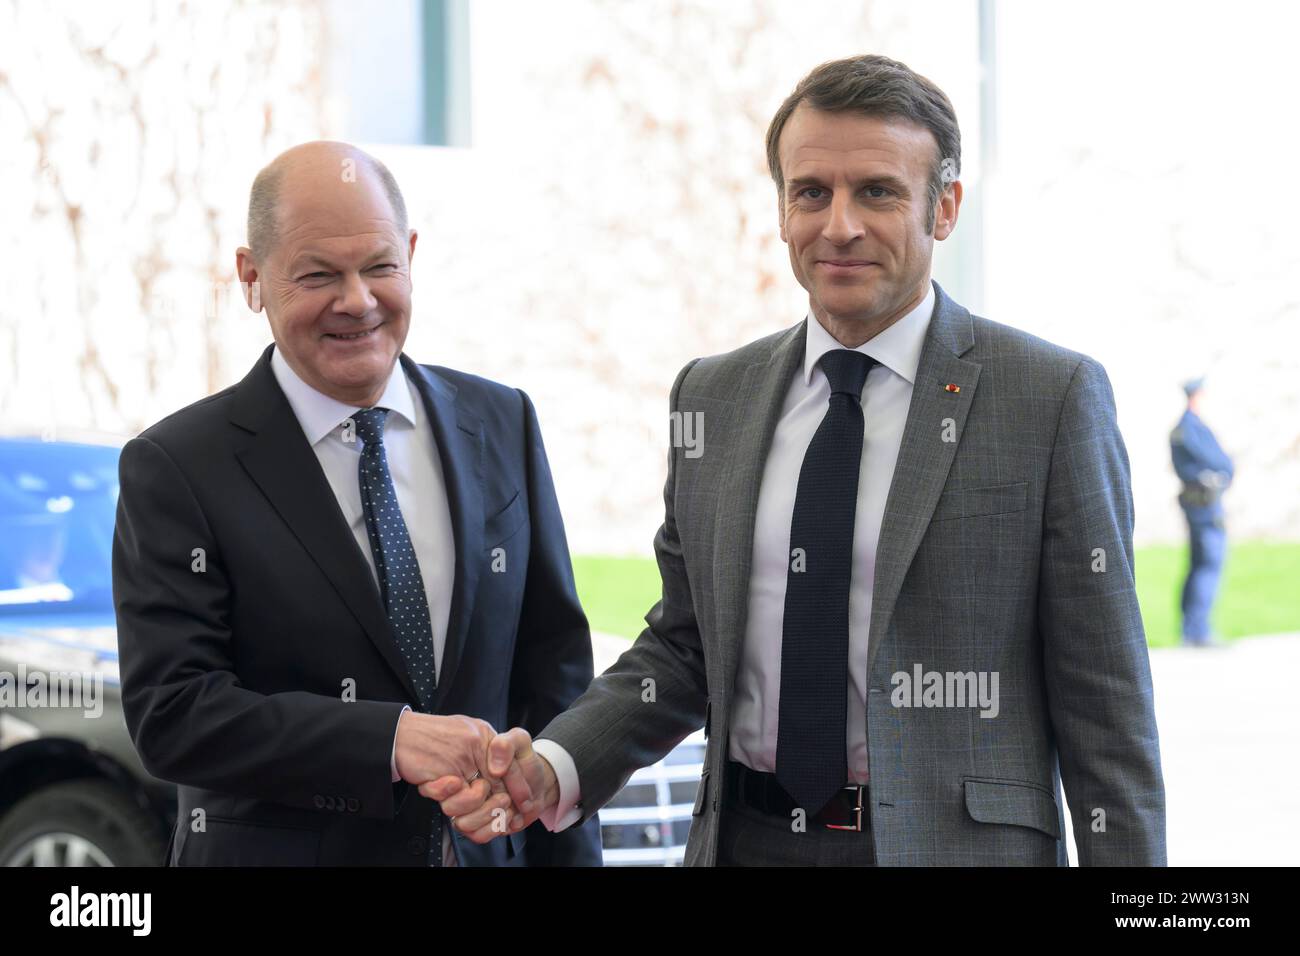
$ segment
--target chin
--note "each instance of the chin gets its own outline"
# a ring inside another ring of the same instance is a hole
[[[831,294],[820,297],[819,302],[822,308],[829,314],[839,316],[851,316],[869,312],[876,306],[877,298],[872,295],[858,291],[846,294],[847,290],[833,290]]]
[[[386,378],[397,355],[388,351],[373,350],[363,355],[359,355],[336,360],[327,364],[325,369],[329,379],[341,385],[345,384],[353,387],[365,385],[380,377]]]

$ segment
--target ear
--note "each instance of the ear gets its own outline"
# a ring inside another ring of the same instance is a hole
[[[783,199],[782,191],[778,190],[777,204],[778,209],[779,234],[782,241],[788,244],[788,239],[786,229],[785,209]]]
[[[251,251],[248,247],[239,247],[236,251],[236,270],[243,291],[245,302],[253,313],[261,312],[263,308],[261,293],[260,273]]]
[[[934,238],[938,240],[944,240],[954,231],[958,216],[958,212],[962,197],[962,185],[960,180],[954,180],[950,185],[941,195],[936,216]]]
[[[408,232],[409,235],[408,266],[413,258],[413,257],[418,237],[418,232],[413,229]]]

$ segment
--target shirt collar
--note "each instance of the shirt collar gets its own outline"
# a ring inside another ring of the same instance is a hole
[[[933,282],[928,282],[927,295],[914,309],[856,349],[868,355],[914,385],[926,334],[934,308],[936,298]],[[811,384],[813,372],[822,356],[828,351],[844,348],[810,312],[807,317],[804,377],[806,386]]]
[[[276,378],[298,420],[309,443],[312,447],[332,432],[362,407],[341,402],[317,390],[303,381],[283,357],[277,346],[271,356],[271,367]],[[417,424],[416,404],[400,361],[395,362],[384,392],[376,405],[388,408],[413,426]]]

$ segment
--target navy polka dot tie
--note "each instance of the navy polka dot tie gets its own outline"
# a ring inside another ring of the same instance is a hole
[[[393,635],[418,695],[422,710],[428,712],[436,686],[434,651],[430,615],[421,573],[407,527],[400,510],[383,443],[383,433],[388,412],[387,408],[369,408],[355,413],[353,417],[357,436],[363,444],[359,467],[361,497],[371,550],[374,557],[380,589]]]
[[[357,436],[363,444],[359,467],[360,491],[370,545],[391,630],[419,697],[420,712],[430,713],[436,682],[435,660],[430,614],[417,558],[400,510],[383,443],[383,433],[389,409],[371,408],[358,411],[352,416]],[[442,813],[435,807],[426,849],[428,865],[442,866]]]

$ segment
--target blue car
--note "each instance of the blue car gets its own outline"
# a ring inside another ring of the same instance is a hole
[[[35,438],[0,440],[0,866],[75,866],[154,865],[160,863],[175,814],[175,788],[148,775],[136,755],[121,712],[117,645],[111,589],[111,551],[117,495],[118,445],[44,441]]]

